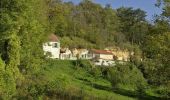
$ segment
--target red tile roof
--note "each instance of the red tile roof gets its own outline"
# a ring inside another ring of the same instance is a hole
[[[91,51],[97,54],[107,54],[112,55],[114,54],[110,51],[104,50],[100,50],[92,49]]]
[[[51,34],[49,37],[49,41],[54,42],[58,42],[59,41],[58,37],[54,34]]]

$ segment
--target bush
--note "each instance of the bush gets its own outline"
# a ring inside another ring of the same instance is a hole
[[[0,99],[5,99],[3,100],[9,99],[15,94],[16,90],[16,84],[12,74],[11,75],[11,71],[9,70],[7,70],[9,71],[5,70],[5,64],[0,57]]]
[[[138,92],[142,92],[145,88],[147,84],[146,80],[144,79],[143,75],[137,67],[132,64],[127,64],[123,65],[117,65],[114,67],[109,69],[109,75],[108,77],[112,84],[113,88],[121,88]]]
[[[161,95],[162,98],[170,98],[170,86],[166,85],[164,86],[160,86],[156,91],[157,94]]]

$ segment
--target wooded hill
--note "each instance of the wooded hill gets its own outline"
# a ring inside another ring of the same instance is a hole
[[[118,9],[112,9],[109,4],[104,7],[89,0],[83,0],[80,4],[76,5],[70,2],[65,3],[59,0],[1,0],[0,3],[0,77],[0,98],[4,99],[17,98],[19,94],[21,97],[37,99],[38,95],[43,96],[45,92],[40,91],[44,87],[38,86],[37,87],[36,76],[41,75],[40,71],[43,67],[41,66],[48,63],[43,54],[42,47],[42,43],[47,40],[48,34],[54,33],[59,36],[63,47],[78,48],[95,48],[102,49],[106,47],[117,47],[134,51],[134,55],[131,59],[130,64],[127,64],[129,73],[133,72],[138,74],[142,82],[145,81],[144,87],[135,83],[140,83],[138,78],[133,77],[134,81],[130,80],[127,84],[130,85],[134,85],[141,94],[145,94],[145,86],[150,88],[153,93],[158,93],[160,98],[169,98],[170,96],[170,50],[170,11],[169,0],[158,0],[156,6],[158,7],[163,5],[163,13],[152,18],[154,22],[150,23],[146,20],[146,12],[140,9],[128,8],[122,7]],[[126,77],[125,67],[118,66],[111,70],[111,77],[115,77],[109,80],[114,88],[118,88],[117,84],[124,84],[130,79]],[[125,78],[120,78],[123,76],[117,76],[118,81],[114,75],[123,75]],[[36,91],[37,95],[32,95]],[[130,74],[129,77],[134,76]],[[21,92],[20,88],[23,87]]]

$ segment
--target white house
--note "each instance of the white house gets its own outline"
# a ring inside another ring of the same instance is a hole
[[[89,55],[89,51],[86,49],[79,49],[73,48],[75,49],[70,50],[67,48],[62,48],[60,51],[60,59],[65,60],[65,59],[70,60],[84,59],[91,59],[93,58]]]
[[[53,34],[52,33],[49,37],[49,38],[48,42],[44,43],[43,46],[44,55],[46,55],[46,57],[55,59],[59,59],[60,55],[60,44],[59,40],[57,36]]]
[[[89,53],[89,50],[85,49],[78,49],[78,55],[79,59],[92,59],[92,57]]]
[[[103,50],[99,50],[93,49],[90,51],[90,55],[91,54],[93,58],[101,59],[112,60],[114,59],[114,56],[112,52],[111,51]]]
[[[114,66],[115,65],[114,56],[112,52],[107,50],[100,50],[92,49],[90,52],[91,56],[92,55],[94,62],[95,65],[98,66]]]

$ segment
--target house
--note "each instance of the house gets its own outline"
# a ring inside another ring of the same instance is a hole
[[[71,50],[72,54],[72,59],[77,60],[79,53],[78,49],[75,48]]]
[[[112,52],[107,50],[100,50],[92,49],[90,52],[90,53],[92,56],[92,58],[100,59],[113,60],[114,58],[114,56]]]
[[[55,59],[59,59],[60,55],[60,43],[58,38],[55,34],[51,34],[48,38],[48,41],[47,42],[43,44],[43,48],[44,54],[46,57]]]
[[[130,58],[134,53],[127,50],[122,50],[119,48],[107,48],[104,50],[109,50],[110,51],[114,54],[115,58],[115,60],[122,61],[124,61],[125,62],[130,60]]]
[[[70,60],[84,59],[90,59],[93,58],[89,55],[89,51],[86,49],[79,49],[75,48],[71,50],[68,48],[61,48],[60,53],[60,59],[65,60],[65,59]]]
[[[92,59],[92,57],[89,53],[89,50],[85,49],[78,49],[74,48],[72,51],[72,59],[76,59],[74,60],[79,59]]]
[[[85,49],[78,49],[78,55],[79,59],[92,59],[92,57],[89,53],[89,50]]]
[[[98,66],[114,66],[115,65],[114,56],[112,52],[108,50],[100,50],[92,49],[90,52],[91,55],[93,59],[95,65]]]
[[[90,52],[91,56],[92,54],[93,61],[96,66],[114,66],[115,65],[114,56],[112,52],[108,50],[100,50],[92,49]]]
[[[60,59],[63,60],[70,60],[72,58],[72,54],[71,50],[70,50],[67,48],[61,48],[60,53]]]

